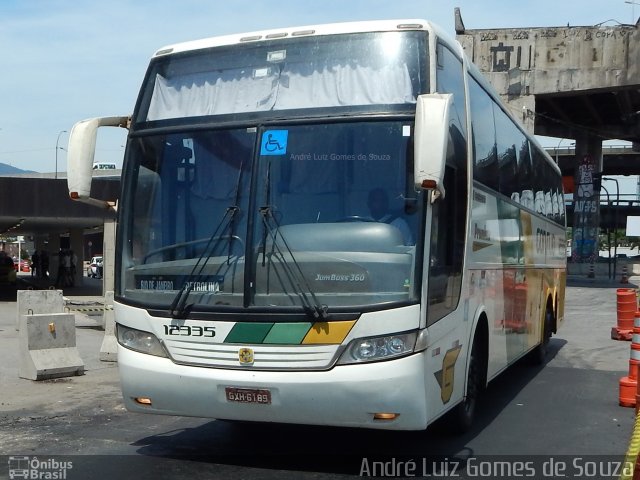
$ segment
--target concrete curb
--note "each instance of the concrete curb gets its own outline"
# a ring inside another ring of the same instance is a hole
[[[26,315],[43,314],[64,313],[64,300],[62,290],[19,290],[17,293],[17,303],[16,330],[20,330],[21,316]]]
[[[20,359],[19,376],[26,379],[35,380],[43,380],[84,374],[84,365],[76,346],[75,316],[71,314],[60,313],[48,314],[22,315],[20,319],[19,340]]]

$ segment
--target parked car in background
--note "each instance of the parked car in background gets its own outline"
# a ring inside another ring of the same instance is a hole
[[[88,276],[92,278],[102,278],[103,266],[103,256],[93,256],[89,265]]]
[[[30,272],[30,263],[25,260],[21,260],[19,261],[16,259],[13,260],[14,264],[14,270],[17,272],[21,271],[22,272]]]

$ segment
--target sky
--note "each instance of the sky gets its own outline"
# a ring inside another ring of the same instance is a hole
[[[39,172],[53,172],[58,161],[58,171],[65,171],[68,133],[75,122],[91,117],[128,115],[132,112],[140,85],[151,55],[165,45],[219,35],[274,28],[347,21],[411,18],[424,18],[438,24],[454,37],[454,8],[459,6],[467,29],[520,27],[583,26],[598,24],[630,23],[640,15],[640,0],[635,6],[620,0],[256,0],[0,0],[0,162]],[[95,161],[122,163],[126,131],[119,129],[102,129],[98,139]],[[544,146],[556,146],[554,139]]]

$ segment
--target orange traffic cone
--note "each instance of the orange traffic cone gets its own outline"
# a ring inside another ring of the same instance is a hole
[[[617,325],[611,329],[611,338],[617,340],[630,340],[632,335],[635,314],[638,309],[636,293],[634,289],[626,288],[617,289]]]
[[[623,265],[621,278],[620,283],[623,284],[628,284],[629,282],[628,274],[628,270],[626,265]]]
[[[640,399],[638,391],[638,374],[640,363],[640,311],[635,313],[632,340],[630,351],[629,370],[628,376],[622,377],[619,381],[619,405],[627,407],[636,407],[637,410],[640,404],[638,400]]]

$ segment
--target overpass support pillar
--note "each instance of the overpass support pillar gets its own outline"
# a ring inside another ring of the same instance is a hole
[[[48,253],[49,257],[49,278],[51,283],[55,284],[58,275],[59,263],[59,255],[61,244],[60,234],[56,232],[49,235]]]
[[[83,286],[84,268],[84,234],[83,230],[70,230],[70,248],[74,253],[76,260],[74,280],[76,286]]]
[[[103,295],[110,291],[114,292],[115,266],[115,250],[116,228],[116,223],[114,219],[106,219],[104,223],[103,248]]]
[[[594,270],[588,268],[597,262],[599,253],[598,237],[600,220],[599,196],[600,192],[596,184],[594,176],[602,171],[602,139],[586,134],[576,139],[574,209],[572,247],[572,260],[575,265],[575,273],[591,275]]]

